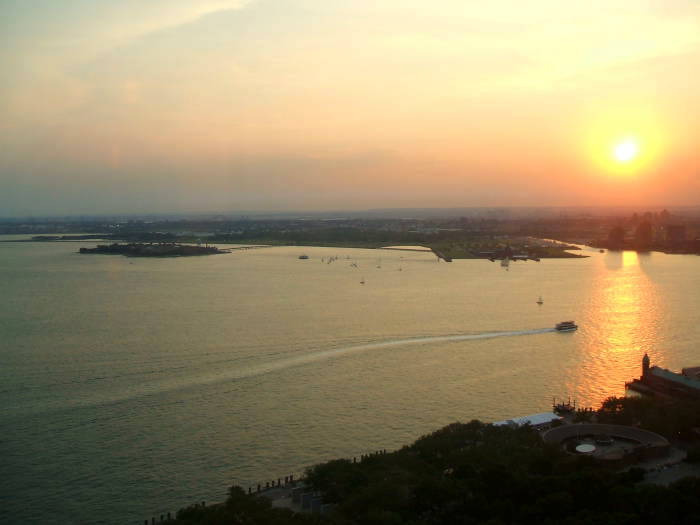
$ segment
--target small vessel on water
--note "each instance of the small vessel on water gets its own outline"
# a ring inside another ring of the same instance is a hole
[[[573,331],[577,330],[578,326],[573,322],[575,321],[565,321],[558,323],[555,325],[555,329],[560,332],[566,332]]]
[[[309,256],[307,255],[301,255],[297,258],[304,260],[309,259]]]
[[[538,300],[535,302],[539,305],[542,305],[543,303],[543,301],[542,296],[539,296]]]
[[[364,285],[365,283],[364,276],[360,282],[360,284]]]
[[[562,401],[558,403],[556,402],[556,398],[553,398],[552,410],[556,413],[561,415],[562,414],[568,414],[576,411],[576,402],[575,399],[572,405],[570,397],[566,403]]]

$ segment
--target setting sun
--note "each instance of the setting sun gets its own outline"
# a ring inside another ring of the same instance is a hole
[[[671,146],[672,124],[656,110],[652,108],[644,108],[642,102],[635,100],[620,101],[611,99],[605,103],[599,103],[589,114],[581,124],[583,149],[588,157],[592,169],[597,177],[607,178],[611,177],[619,181],[625,179],[637,186],[658,170]]]
[[[632,161],[638,155],[639,151],[639,147],[636,141],[632,139],[627,139],[617,144],[614,148],[613,154],[615,158],[618,162],[625,163]]]

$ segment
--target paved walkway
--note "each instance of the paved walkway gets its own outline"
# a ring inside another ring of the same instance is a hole
[[[302,512],[302,508],[300,503],[294,503],[292,500],[292,490],[296,488],[303,487],[302,483],[296,481],[280,487],[275,487],[264,490],[259,493],[254,493],[255,496],[264,497],[270,500],[273,508],[287,508],[296,512]]]
[[[667,486],[676,481],[689,476],[700,477],[700,465],[682,462],[672,465],[661,466],[654,470],[646,473],[644,482]]]

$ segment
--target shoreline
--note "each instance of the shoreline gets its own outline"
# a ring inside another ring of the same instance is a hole
[[[265,239],[236,242],[229,240],[219,240],[215,238],[206,238],[206,244],[232,246],[228,249],[241,249],[245,247],[304,247],[406,251],[421,253],[431,253],[447,262],[458,260],[502,259],[504,248],[499,247],[504,243],[497,243],[483,254],[475,254],[464,250],[446,247],[441,243],[424,243],[424,249],[420,249],[414,244],[403,248],[399,245],[393,244],[386,246],[393,241],[379,242],[328,242],[304,241],[286,242]],[[132,240],[125,237],[85,236],[64,236],[60,237],[46,236],[46,238],[14,239],[0,239],[0,243],[47,243],[88,242],[102,241],[117,244],[123,243],[127,245],[144,244],[160,245],[171,244],[182,246],[196,246],[203,243],[201,238],[182,238],[174,240],[162,240],[146,238],[142,240]],[[513,254],[512,262],[519,261],[545,259],[583,259],[591,256],[570,252],[581,248],[572,244],[565,245],[561,242],[561,246],[553,245],[541,247],[531,253]]]

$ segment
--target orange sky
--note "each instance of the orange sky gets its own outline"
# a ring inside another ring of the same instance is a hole
[[[0,25],[7,42],[0,51],[2,120],[0,124],[0,213],[7,215],[66,213],[271,210],[499,205],[698,205],[700,193],[700,3],[692,0],[605,1],[444,1],[328,2],[305,0],[174,0],[34,1],[9,0],[0,4]],[[626,163],[614,161],[614,146],[631,139],[640,151]]]

